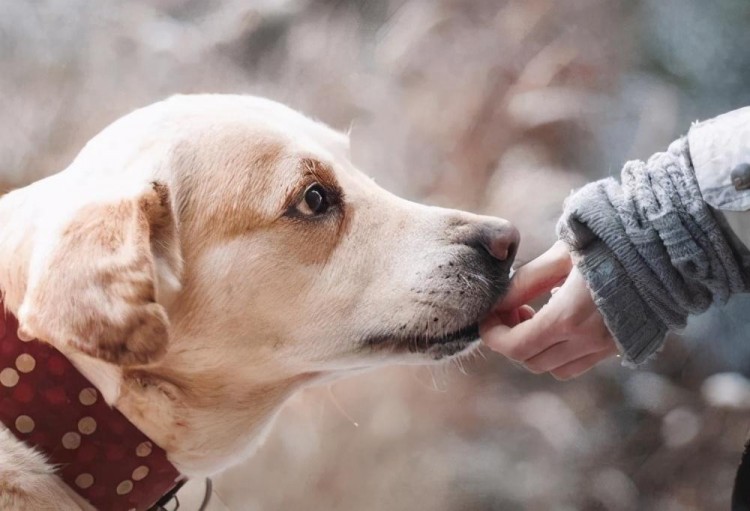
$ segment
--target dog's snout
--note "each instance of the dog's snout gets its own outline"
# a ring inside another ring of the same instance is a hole
[[[485,222],[478,227],[478,243],[494,258],[508,264],[512,263],[517,251],[520,240],[520,234],[517,228],[509,222],[500,220],[493,220]]]
[[[493,217],[473,215],[465,216],[456,220],[451,227],[453,228],[453,241],[473,248],[487,255],[509,267],[513,262],[517,252],[520,241],[520,234],[517,228],[508,221],[503,219]]]

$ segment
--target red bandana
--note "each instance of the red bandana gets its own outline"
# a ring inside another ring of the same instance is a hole
[[[165,451],[155,444],[117,410],[106,403],[96,388],[59,352],[49,344],[37,341],[23,342],[17,336],[18,322],[10,313],[0,314],[0,420],[21,440],[45,454],[50,462],[59,466],[58,475],[74,490],[98,509],[116,511],[147,510],[179,484],[182,476],[167,459]]]

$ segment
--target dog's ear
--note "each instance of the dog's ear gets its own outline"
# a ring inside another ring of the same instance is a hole
[[[140,195],[111,203],[86,205],[80,208],[64,226],[58,239],[53,243],[43,268],[35,268],[18,314],[20,336],[43,339],[56,345],[70,346],[87,354],[120,365],[148,364],[157,360],[165,351],[169,336],[169,322],[164,305],[179,290],[182,264],[173,210],[167,185],[152,183]]]

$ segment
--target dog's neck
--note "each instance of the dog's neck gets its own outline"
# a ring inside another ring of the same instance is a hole
[[[107,401],[117,408],[146,435],[167,451],[170,460],[181,473],[190,476],[211,475],[248,457],[262,442],[268,427],[286,399],[296,390],[312,380],[313,376],[309,375],[264,382],[236,381],[236,376],[219,372],[197,371],[192,363],[186,363],[180,353],[190,352],[191,339],[182,338],[173,342],[181,349],[169,351],[160,363],[146,368],[123,369],[79,353],[67,351],[66,355],[86,378],[98,388]],[[205,350],[205,340],[199,347]]]

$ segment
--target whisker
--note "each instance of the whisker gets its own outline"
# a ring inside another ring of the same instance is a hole
[[[463,358],[459,357],[455,359],[456,363],[457,366],[459,370],[464,376],[468,376],[468,373],[467,373],[463,364]]]
[[[430,372],[432,379],[434,390],[443,393],[447,391],[446,387],[442,386],[442,388],[438,383],[438,379],[442,379],[444,382],[445,371],[447,366],[446,364],[442,364],[437,366],[430,366]],[[435,370],[444,372],[437,379],[436,377]]]
[[[411,376],[423,387],[431,390],[437,390],[435,387],[435,380],[430,366],[423,366],[418,368],[417,367],[417,371],[411,372]],[[420,375],[424,374],[425,369],[431,377],[431,382],[429,383],[423,378]]]
[[[334,405],[339,411],[353,426],[357,428],[359,427],[359,423],[352,418],[344,409],[339,402],[336,397],[332,390],[333,384],[329,384],[327,387],[329,397]]]

